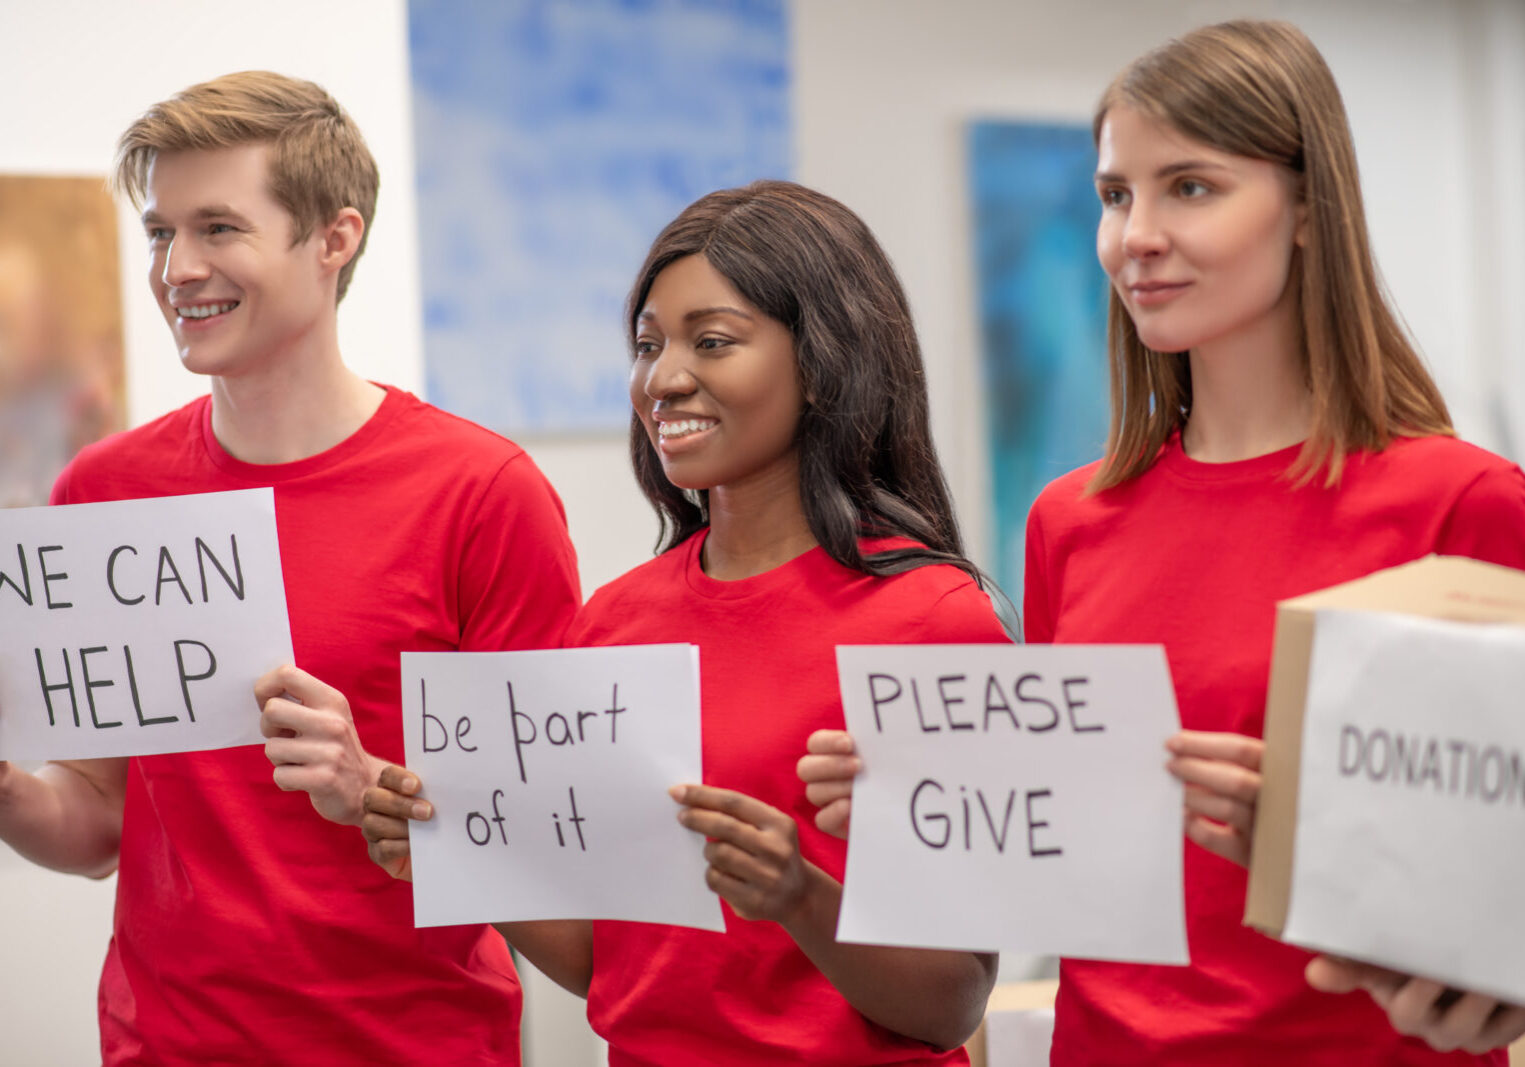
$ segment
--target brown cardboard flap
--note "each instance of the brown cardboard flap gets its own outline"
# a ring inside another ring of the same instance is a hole
[[[1244,923],[1276,938],[1284,929],[1292,877],[1304,714],[1316,610],[1329,609],[1387,612],[1459,621],[1525,624],[1525,572],[1460,557],[1427,556],[1417,561],[1279,603],[1267,697],[1261,791],[1256,813]]]

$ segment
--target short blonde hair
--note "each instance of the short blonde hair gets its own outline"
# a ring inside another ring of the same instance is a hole
[[[1394,435],[1452,434],[1449,415],[1439,391],[1388,302],[1371,253],[1351,133],[1339,90],[1326,62],[1306,35],[1288,22],[1240,20],[1199,28],[1142,56],[1122,71],[1104,93],[1092,123],[1097,142],[1109,110],[1119,105],[1133,108],[1221,151],[1275,163],[1287,170],[1307,211],[1306,244],[1294,253],[1289,284],[1298,290],[1304,375],[1313,399],[1313,429],[1292,471],[1306,482],[1323,470],[1327,485],[1338,481],[1346,451],[1384,449]],[[1179,354],[1155,352],[1144,345],[1116,291],[1110,292],[1109,327],[1112,385],[1112,420],[1105,460],[1089,487],[1096,492],[1135,477],[1151,466],[1166,438],[1184,425],[1193,400],[1189,362]]]
[[[333,220],[346,206],[357,210],[365,223],[358,249],[337,277],[337,297],[342,300],[370,233],[379,183],[377,166],[355,122],[329,94],[315,83],[267,71],[248,71],[226,75],[188,88],[149,109],[123,133],[118,142],[112,186],[140,208],[146,197],[148,169],[158,154],[189,150],[208,150],[254,144],[269,144],[269,192],[292,216],[294,244],[306,240],[316,228]]]

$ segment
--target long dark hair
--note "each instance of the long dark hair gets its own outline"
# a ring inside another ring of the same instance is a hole
[[[953,564],[984,583],[981,573],[965,556],[946,485],[931,438],[923,363],[908,304],[893,268],[867,226],[842,203],[790,181],[757,181],[745,187],[709,193],[685,209],[654,241],[627,302],[626,322],[633,347],[638,317],[656,277],[672,262],[699,253],[750,303],[791,330],[804,404],[796,436],[802,501],[811,534],[835,562],[880,577],[935,563]],[[708,524],[708,491],[685,492],[669,482],[639,418],[631,416],[630,452],[637,481],[663,521],[657,551],[678,545]],[[920,544],[864,555],[858,538],[902,536]]]

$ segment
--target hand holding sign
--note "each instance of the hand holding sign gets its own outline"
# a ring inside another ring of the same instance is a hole
[[[1198,845],[1241,866],[1248,866],[1256,806],[1261,784],[1260,765],[1264,745],[1260,739],[1232,733],[1181,731],[1166,743],[1172,757],[1166,767],[1185,784],[1185,832]]]
[[[1400,1033],[1420,1038],[1442,1053],[1457,1050],[1478,1054],[1505,1047],[1525,1034],[1525,1007],[1503,1002],[1482,993],[1460,993],[1441,984],[1374,965],[1331,956],[1318,956],[1307,965],[1306,976],[1311,986],[1322,991],[1341,994],[1364,989],[1388,1015],[1389,1020]]]
[[[806,864],[799,851],[798,830],[793,817],[754,798],[735,791],[700,785],[673,786],[669,794],[685,808],[678,815],[681,824],[708,839],[704,849],[707,885],[744,919],[786,922],[802,903],[807,889]]]
[[[259,728],[266,739],[265,754],[274,767],[274,783],[284,791],[307,791],[314,808],[326,819],[344,825],[359,825],[363,814],[362,799],[365,790],[376,782],[384,762],[366,753],[358,737],[348,703],[341,692],[288,663],[263,675],[254,685],[255,696],[262,709]]]
[[[850,820],[853,779],[862,768],[862,761],[856,756],[852,736],[844,730],[817,730],[807,740],[807,755],[801,758],[797,766],[797,775],[806,785],[806,798],[819,809],[815,816],[815,824],[821,831],[843,839],[848,837]]]
[[[414,798],[421,788],[419,779],[403,767],[388,765],[381,771],[377,784],[367,789],[363,797],[364,816],[361,821],[361,830],[368,843],[368,852],[372,861],[394,878],[412,882],[412,864],[409,834],[409,820],[427,821],[433,817],[433,807],[428,801]]]

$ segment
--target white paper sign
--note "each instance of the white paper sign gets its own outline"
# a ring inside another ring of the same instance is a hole
[[[839,647],[838,664],[846,720],[865,766],[854,787],[851,832],[838,937],[845,941],[972,950],[1012,949],[1082,958],[1187,963],[1182,872],[1181,785],[1165,771],[1165,742],[1180,726],[1164,651],[1158,646],[999,645]]]
[[[701,781],[698,650],[690,644],[491,653],[404,653],[402,657],[405,744],[409,768],[419,775],[436,815],[411,829],[416,926],[563,918],[632,920],[724,930],[718,899],[706,886],[702,839],[677,823],[678,806],[666,792],[671,785]]]
[[[1393,614],[1321,611],[1316,616],[1305,717],[1292,878],[1284,940],[1342,954],[1525,1003],[1525,911],[1518,904],[1525,879],[1525,685],[1525,628],[1448,622]]]
[[[52,507],[0,510],[0,741],[0,758],[13,760],[112,757],[215,749],[262,742],[252,683],[267,670],[293,659],[271,488]]]

